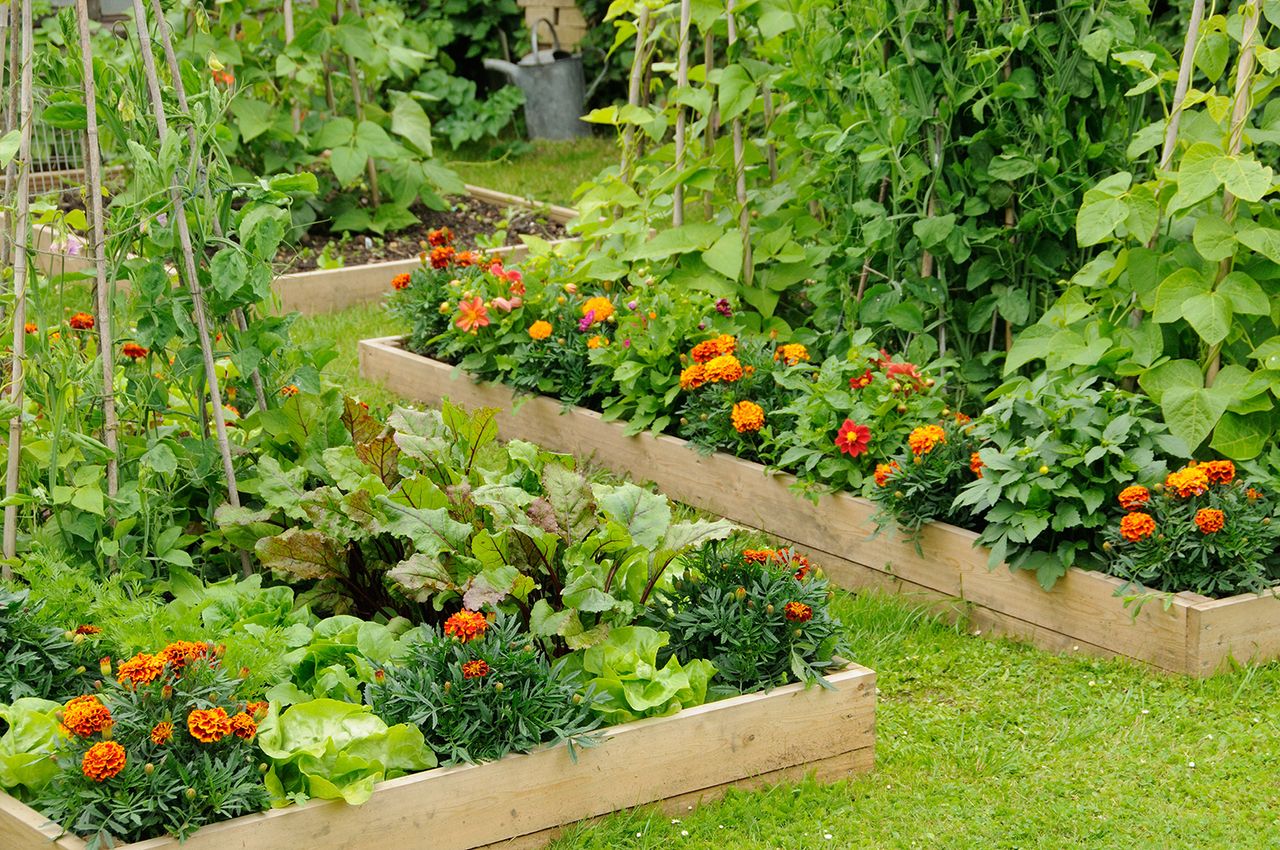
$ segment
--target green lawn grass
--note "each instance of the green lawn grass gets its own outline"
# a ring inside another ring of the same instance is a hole
[[[866,593],[841,596],[838,611],[848,627],[853,659],[878,672],[877,761],[875,772],[830,786],[807,783],[737,794],[673,818],[651,807],[609,817],[592,826],[571,828],[553,850],[600,850],[618,848],[851,848],[1280,848],[1280,788],[1274,763],[1280,751],[1280,664],[1227,673],[1203,682],[1165,675],[1126,661],[1057,656],[1016,642],[970,635],[965,626],[944,624],[902,598]],[[331,342],[341,354],[326,370],[329,379],[373,403],[387,406],[396,400],[388,390],[358,379],[355,340],[398,330],[377,304],[332,315],[298,320],[298,340]]]
[[[448,165],[468,183],[546,202],[571,205],[574,189],[606,167],[618,164],[617,144],[613,139],[593,137],[561,142],[540,140],[532,143],[532,149],[522,154],[492,157],[489,149],[478,146],[465,146],[458,151],[442,151]]]

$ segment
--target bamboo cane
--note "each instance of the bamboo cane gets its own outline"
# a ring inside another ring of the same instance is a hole
[[[157,20],[157,29],[170,73],[180,109],[185,113],[189,112],[188,101],[177,58],[168,24],[163,15],[161,0],[152,0],[152,8]],[[199,175],[199,181],[203,186],[207,202],[211,198],[210,191],[205,175],[205,165],[200,157],[194,125],[188,125],[188,139],[192,149],[192,158]],[[268,410],[259,369],[255,366],[250,375],[251,381],[254,387],[258,408],[263,411]],[[237,307],[232,312],[232,318],[238,330],[242,332],[247,331],[247,323],[242,309]],[[213,215],[212,220],[215,236],[222,238],[223,234],[220,220],[217,215]]]
[[[283,0],[283,6],[282,10],[285,42],[286,47],[292,43],[295,35],[293,5],[292,0]],[[293,133],[298,133],[301,128],[301,110],[296,101],[292,104],[291,111]],[[290,72],[291,81],[296,78],[296,72]]]
[[[10,2],[8,10],[9,21],[7,37],[5,44],[0,44],[0,53],[3,53],[7,43],[7,55],[6,59],[10,81],[8,86],[9,96],[4,103],[4,131],[7,133],[15,128],[18,114],[19,88],[15,81],[19,75],[21,25],[16,19],[20,16],[15,3]],[[0,268],[9,267],[13,258],[13,247],[10,228],[5,226],[3,239],[0,243]],[[5,169],[5,183],[4,192],[7,199],[14,194],[17,170],[17,157],[10,160]],[[6,306],[0,300],[0,320],[4,319],[6,312]],[[0,281],[0,293],[7,291],[9,285]],[[11,203],[5,206],[11,208]]]
[[[17,208],[13,244],[14,313],[9,400],[20,412],[23,407],[26,305],[28,266],[27,250],[29,235],[29,170],[31,162],[33,25],[32,20],[32,0],[21,0],[21,53],[15,55],[20,65],[20,87],[17,114],[20,131],[19,154],[20,163],[17,176]],[[7,561],[16,557],[17,505],[12,502],[18,496],[19,472],[22,437],[22,416],[18,412],[10,421],[6,477],[6,500],[3,533],[3,553]],[[4,564],[3,575],[7,578],[11,576],[10,565]]]
[[[766,82],[763,86],[762,96],[765,125],[765,136],[769,140],[766,147],[766,153],[771,183],[776,184],[778,180],[777,147],[772,138],[772,127],[775,117],[774,107],[771,86]]]
[[[5,81],[9,67],[16,65],[16,61],[9,51],[9,33],[18,31],[12,20],[14,13],[13,3],[0,7],[0,92],[5,91]],[[9,227],[0,227],[0,269],[10,267],[10,238]],[[12,114],[8,108],[9,100],[6,98],[0,112],[0,133],[8,133],[12,128]],[[5,208],[11,208],[8,199],[13,187],[11,178],[7,173],[2,193]],[[0,323],[4,319],[6,311],[4,304],[0,300]],[[0,292],[5,287],[0,282]],[[11,159],[10,166],[14,163]]]
[[[181,183],[176,172],[171,181],[170,194],[182,258],[182,267],[192,298],[194,315],[204,362],[204,371],[210,397],[216,437],[227,481],[228,501],[234,507],[240,507],[240,501],[211,340],[203,290],[200,285]],[[153,54],[153,46],[143,0],[133,0],[136,24],[145,73],[152,101],[153,110],[157,123],[158,139],[162,145],[169,131]],[[242,570],[247,575],[252,571],[247,553],[241,551]]]
[[[750,227],[750,211],[747,204],[745,169],[745,151],[743,123],[740,115],[733,118],[732,131],[734,154],[734,165],[736,180],[736,195],[740,210],[739,215],[739,225],[742,237],[743,255],[743,281],[746,286],[752,286],[754,278],[754,264],[753,260]],[[737,28],[734,12],[735,0],[726,0],[726,11],[728,42],[731,49],[737,42]]]
[[[109,451],[106,468],[108,496],[113,500],[118,492],[118,426],[114,392],[114,344],[109,286],[105,255],[105,232],[102,199],[102,174],[96,106],[96,92],[87,0],[77,0],[76,7],[82,65],[86,118],[84,168],[89,196],[85,211],[89,214],[91,259],[95,273],[95,302],[103,378],[103,440]]]
[[[713,96],[710,101],[711,105],[706,117],[703,138],[704,157],[709,161],[714,154],[715,140],[717,133],[717,105]],[[704,35],[703,43],[704,59],[704,88],[709,94],[713,91],[710,78],[714,63],[714,36],[712,31],[708,30]],[[713,192],[709,189],[704,191],[703,196],[704,218],[709,221],[714,217]]]
[[[347,55],[346,59],[353,97],[354,107],[358,123],[365,121],[365,114],[361,79],[356,61],[354,57]],[[380,190],[378,184],[378,175],[373,156],[369,156],[366,163],[367,175],[370,186],[370,198],[375,207],[380,206]],[[358,0],[350,0],[350,11],[358,18],[362,17]],[[337,7],[337,13],[340,19],[343,15],[343,1],[339,0]]]
[[[628,95],[628,105],[639,107],[643,74],[643,62],[649,22],[649,7],[642,4],[637,15],[635,52],[629,78]],[[635,143],[635,126],[628,122],[624,129],[621,167],[620,171],[624,183],[630,183],[632,179],[634,149]]]
[[[684,187],[680,176],[684,169],[685,162],[687,107],[681,101],[677,106],[675,129],[675,158],[676,182],[673,194],[673,226],[681,226],[684,222]],[[681,0],[680,11],[677,80],[677,92],[680,97],[689,83],[689,69],[691,9],[692,0]]]

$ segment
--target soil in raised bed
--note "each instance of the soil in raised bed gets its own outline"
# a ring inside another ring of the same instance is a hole
[[[287,271],[305,271],[322,267],[321,260],[327,245],[330,259],[341,258],[343,267],[379,262],[414,258],[427,248],[427,234],[431,230],[446,226],[454,232],[454,243],[460,250],[477,247],[476,237],[489,236],[501,228],[504,221],[506,233],[505,245],[521,245],[520,235],[530,235],[549,240],[563,239],[568,233],[563,225],[551,219],[542,211],[517,207],[505,208],[468,197],[451,199],[453,208],[443,211],[431,210],[420,204],[411,209],[421,223],[381,238],[373,234],[345,234],[332,232],[325,223],[316,223],[297,244],[281,248],[276,260]]]

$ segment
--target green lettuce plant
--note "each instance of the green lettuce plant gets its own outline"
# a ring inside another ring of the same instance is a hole
[[[568,669],[581,672],[587,692],[593,696],[592,707],[609,725],[647,717],[673,714],[681,709],[702,704],[706,698],[709,681],[716,671],[714,663],[700,658],[688,659],[683,663],[672,654],[663,665],[659,663],[659,654],[670,641],[670,635],[645,626],[626,626],[613,629],[605,640],[570,657]]]
[[[0,738],[0,789],[21,795],[40,790],[58,774],[59,768],[54,757],[65,744],[65,737],[59,728],[62,704],[41,698],[25,697],[14,701],[9,705],[0,705],[0,719],[5,723],[5,732]]]

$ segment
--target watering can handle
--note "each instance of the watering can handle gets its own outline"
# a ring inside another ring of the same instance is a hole
[[[553,42],[553,47],[555,52],[561,52],[561,47],[555,27],[549,19],[543,17],[536,20],[531,28],[531,42],[532,52],[535,57],[539,55],[537,32],[539,24],[545,24],[552,36]]]

